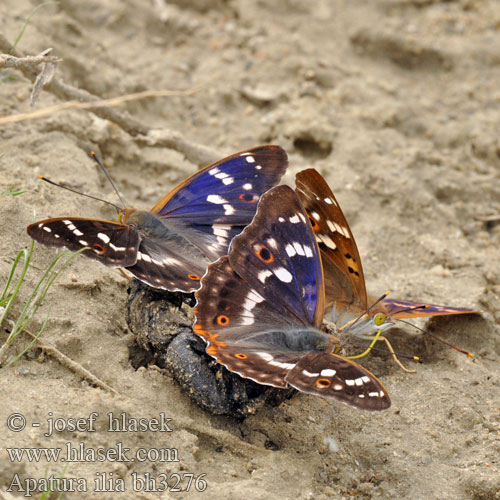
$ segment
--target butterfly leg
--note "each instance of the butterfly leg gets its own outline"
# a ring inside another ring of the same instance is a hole
[[[371,350],[375,344],[379,339],[384,339],[384,337],[381,337],[382,329],[379,329],[376,335],[374,336],[372,341],[368,348],[362,353],[358,355],[350,356],[346,356],[346,358],[351,359],[359,359],[367,355]]]
[[[396,355],[389,341],[386,337],[380,336],[378,340],[382,340],[385,341],[389,351],[390,352],[393,359],[396,363],[404,372],[414,374],[418,372],[415,370],[410,370],[405,367],[404,366],[399,360]],[[418,357],[413,356],[415,360],[418,361]]]
[[[127,274],[123,269],[124,268],[118,268],[118,270],[127,281],[130,281],[130,275]]]
[[[379,340],[383,340],[386,344],[389,351],[392,357],[395,362],[404,372],[409,373],[416,373],[416,370],[410,370],[405,367],[398,359],[392,346],[387,338],[381,335],[382,329],[379,329],[376,335],[374,336],[372,341],[368,348],[362,353],[358,355],[352,356],[347,356],[348,359],[358,359],[363,357],[367,355],[371,350],[375,344]],[[419,358],[414,357],[416,361]]]

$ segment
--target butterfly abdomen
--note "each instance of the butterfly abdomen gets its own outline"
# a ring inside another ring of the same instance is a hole
[[[304,352],[323,352],[328,350],[330,345],[330,339],[328,335],[318,330],[308,329],[291,328],[287,330],[261,331],[249,337],[252,342],[256,342],[259,345],[269,345],[283,351]]]

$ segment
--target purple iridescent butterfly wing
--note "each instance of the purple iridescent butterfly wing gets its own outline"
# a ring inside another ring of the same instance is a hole
[[[67,218],[48,219],[28,226],[28,233],[34,239],[48,246],[68,248],[75,251],[87,246],[92,247],[84,253],[106,265],[114,267],[124,267],[144,283],[162,289],[187,292],[199,289],[199,281],[209,263],[226,254],[231,239],[252,221],[261,194],[277,184],[287,167],[287,155],[280,146],[261,146],[226,158],[203,169],[189,178],[159,201],[150,212],[124,210],[124,223],[93,219]]]
[[[229,254],[211,265],[202,280],[202,287],[196,294],[197,298],[195,332],[207,341],[207,352],[230,370],[259,383],[284,388],[291,386],[308,393],[334,398],[354,407],[372,410],[385,409],[391,404],[383,385],[369,372],[353,362],[331,353],[332,343],[338,341],[319,330],[324,312],[324,287],[320,256],[310,224],[296,194],[288,186],[278,186],[263,195],[253,222],[231,242]]]
[[[226,254],[231,241],[252,219],[255,214],[257,203],[263,193],[278,183],[287,167],[287,155],[280,146],[262,146],[233,155],[207,167],[192,176],[156,204],[151,211],[170,229],[168,238],[151,234],[140,243],[137,264],[127,269],[138,278],[152,286],[169,290],[189,292],[199,288],[199,281],[209,263]]]

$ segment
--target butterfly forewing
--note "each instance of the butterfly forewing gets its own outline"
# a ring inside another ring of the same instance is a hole
[[[362,311],[367,308],[367,300],[365,282],[360,256],[352,233],[345,217],[335,197],[321,175],[315,169],[308,169],[298,173],[296,177],[296,191],[310,219],[321,253],[325,276],[326,300],[327,305],[334,303]]]
[[[235,154],[206,167],[189,178],[159,201],[153,208],[152,212],[168,218],[177,218],[188,219],[191,224],[210,225],[214,223],[245,226],[251,222],[261,195],[279,182],[288,165],[287,155],[281,147],[268,145],[255,148]]]
[[[278,183],[287,167],[287,155],[280,146],[261,146],[226,158],[196,173],[160,200],[149,213],[124,208],[123,223],[76,218],[72,217],[46,220],[27,227],[31,237],[48,246],[61,247],[78,250],[86,246],[93,247],[84,254],[110,266],[125,267],[146,284],[162,289],[189,292],[199,288],[200,279],[209,264],[227,253],[230,241],[253,219],[260,195]]]
[[[83,252],[86,256],[99,261],[108,266],[115,267],[127,267],[134,264],[137,258],[137,251],[141,237],[135,229],[122,224],[104,220],[78,218],[73,217],[69,218],[52,218],[32,224],[27,227],[27,232],[33,239],[42,244],[51,247],[66,248],[72,251],[77,251],[85,247],[91,247]]]
[[[315,169],[309,169],[296,174],[296,190],[309,216],[321,252],[324,274],[327,305],[335,305],[337,317],[345,320],[354,318],[368,310],[368,302],[363,271],[359,254],[353,235],[338,203],[322,176]],[[474,313],[479,311],[462,308],[457,308],[385,298],[369,312],[372,317],[378,312],[384,312],[389,319],[408,318],[423,316],[462,314]],[[374,334],[380,326],[369,320],[363,326],[360,322],[357,327],[350,330],[355,335],[365,337]],[[370,303],[374,305],[376,298],[370,297]],[[388,327],[392,324],[387,321],[384,327]]]
[[[277,311],[287,317],[293,316],[304,324],[317,327],[321,324],[324,312],[324,286],[319,253],[310,224],[297,196],[286,186],[279,186],[263,196],[253,223],[232,241],[229,257],[230,263],[240,276],[256,290],[260,290],[266,300],[273,303]]]

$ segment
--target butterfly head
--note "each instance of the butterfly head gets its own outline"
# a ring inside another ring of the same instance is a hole
[[[133,225],[133,224],[138,222],[140,221],[133,220],[138,217],[132,215],[137,213],[136,209],[120,209],[118,216],[118,221],[123,224]]]
[[[392,318],[383,311],[368,311],[360,315],[354,315],[348,311],[342,311],[340,315],[335,316],[335,307],[332,312],[332,317],[334,324],[342,326],[338,327],[337,328],[338,333],[350,335],[363,338],[371,336],[380,330],[386,330],[394,325]]]

